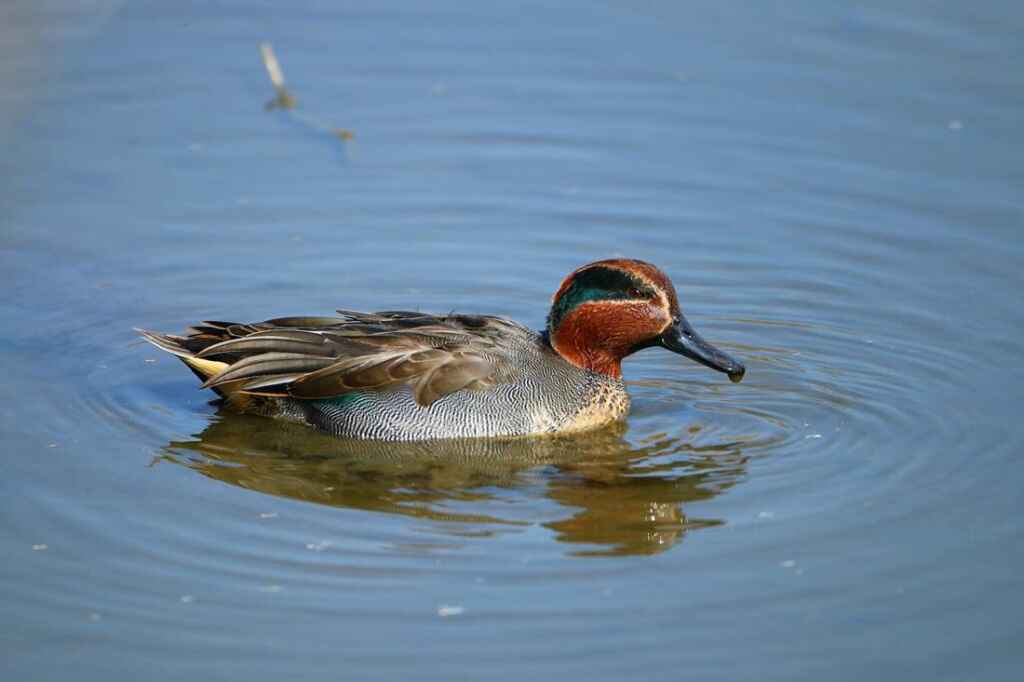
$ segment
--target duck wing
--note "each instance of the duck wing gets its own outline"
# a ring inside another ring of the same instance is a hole
[[[207,388],[228,387],[246,393],[285,396],[301,399],[321,399],[335,397],[354,391],[410,384],[416,401],[424,407],[455,391],[485,389],[510,378],[512,366],[511,349],[536,336],[532,331],[516,323],[498,317],[463,315],[438,316],[406,311],[386,311],[371,313],[340,311],[341,318],[288,317],[250,324],[207,321],[193,327],[188,337],[175,337],[175,342],[199,358],[220,361],[227,365],[202,385]]]

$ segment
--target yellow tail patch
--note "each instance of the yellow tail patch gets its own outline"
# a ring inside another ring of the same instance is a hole
[[[180,358],[190,367],[207,379],[219,373],[228,366],[226,362],[215,361],[202,358],[192,357],[181,355]]]

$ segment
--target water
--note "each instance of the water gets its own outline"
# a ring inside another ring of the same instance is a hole
[[[911,1],[621,6],[417,4],[8,3],[0,11],[0,231],[3,477],[0,481],[0,671],[5,679],[523,679],[560,679],[1017,680],[1021,669],[1021,425],[1022,145],[1024,9],[1009,1],[972,6]],[[624,366],[635,406],[625,427],[565,440],[395,448],[345,443],[303,429],[219,412],[179,362],[135,341],[131,327],[176,331],[201,318],[253,320],[350,308],[501,313],[539,328],[560,278],[583,262],[616,254],[652,260],[672,275],[695,328],[749,366],[741,385],[665,351],[646,350]],[[273,94],[256,52],[259,41],[272,40],[300,107],[294,114],[263,109]],[[347,144],[316,126],[351,129]]]

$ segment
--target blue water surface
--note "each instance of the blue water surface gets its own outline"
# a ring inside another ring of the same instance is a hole
[[[0,676],[6,680],[554,679],[571,680],[1019,680],[1022,661],[1021,379],[1024,194],[1024,8],[1019,3],[849,2],[453,3],[12,1],[0,8],[0,372],[0,552]],[[748,363],[741,385],[665,351],[647,350],[625,363],[634,409],[624,426],[564,442],[434,445],[401,449],[340,442],[304,429],[222,411],[175,359],[137,342],[132,327],[176,332],[201,319],[255,320],[346,309],[490,312],[542,327],[552,293],[572,268],[611,255],[652,260],[675,280],[686,315],[702,334]],[[257,48],[272,42],[298,108],[265,108],[274,95]]]

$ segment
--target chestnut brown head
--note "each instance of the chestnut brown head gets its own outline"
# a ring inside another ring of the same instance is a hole
[[[735,382],[741,380],[746,370],[742,364],[702,339],[693,329],[682,314],[673,284],[661,270],[646,262],[628,259],[612,259],[594,262],[577,269],[564,280],[554,296],[547,323],[550,344],[563,358],[575,365],[614,377],[621,377],[621,360],[637,350],[659,345],[726,374]]]

